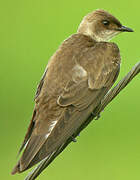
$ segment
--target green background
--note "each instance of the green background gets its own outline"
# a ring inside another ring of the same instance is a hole
[[[37,85],[43,73],[49,59],[58,47],[61,42],[73,33],[75,33],[80,22],[83,16],[92,11],[99,8],[105,9],[114,15],[125,25],[134,29],[135,33],[125,33],[118,36],[112,40],[119,45],[121,52],[122,59],[121,72],[119,78],[120,79],[128,72],[135,63],[139,61],[140,53],[139,49],[140,39],[140,0],[131,1],[125,0],[110,1],[88,0],[84,1],[76,0],[66,1],[68,0],[56,0],[52,1],[46,0],[6,0],[0,2],[0,93],[0,136],[1,140],[0,151],[0,180],[18,180],[23,179],[29,171],[18,175],[11,176],[10,172],[17,161],[16,156],[20,145],[24,136],[31,117],[34,104],[33,100]],[[38,179],[43,180],[69,180],[73,179],[88,180],[136,180],[140,179],[140,119],[139,115],[140,111],[140,97],[139,93],[140,89],[140,80],[138,75],[126,88],[104,111],[99,121],[93,122],[85,129],[77,139],[78,143],[71,143],[67,149],[40,175]]]

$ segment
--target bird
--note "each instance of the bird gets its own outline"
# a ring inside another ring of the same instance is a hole
[[[112,87],[118,76],[120,71],[120,66],[121,60],[120,51],[116,43],[108,41],[117,35],[123,32],[133,32],[132,29],[122,25],[118,19],[105,10],[98,9],[86,15],[81,22],[76,33],[64,40],[55,53],[51,57],[36,91],[35,100],[35,104],[31,121],[24,139],[19,151],[22,155],[16,165],[12,170],[12,174],[20,173],[30,168],[44,159],[49,157],[58,150],[61,145],[63,145],[86,120],[97,106],[99,105],[104,97]]]

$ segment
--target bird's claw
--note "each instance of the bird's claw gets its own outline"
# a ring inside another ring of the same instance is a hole
[[[97,120],[102,116],[99,114],[98,113],[95,119],[96,120]]]
[[[92,115],[96,118],[94,119],[97,120],[101,117],[100,113],[96,114],[93,112],[92,111]]]
[[[77,140],[73,137],[72,136],[72,141],[75,142],[77,142]]]

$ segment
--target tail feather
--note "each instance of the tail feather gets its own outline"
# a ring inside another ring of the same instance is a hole
[[[13,169],[11,173],[13,175],[17,173],[20,173],[20,164],[19,161]]]
[[[35,169],[28,174],[28,176],[23,180],[33,180],[37,178],[45,168],[47,168],[52,161],[63,151],[72,140],[72,137],[69,138],[69,139],[58,148],[50,154],[47,158],[43,159]]]
[[[25,147],[31,136],[32,132],[34,128],[35,122],[34,120],[36,115],[36,110],[34,110],[32,118],[29,126],[26,134],[23,142],[19,150],[18,154],[18,156]]]
[[[30,172],[26,178],[23,180],[32,180],[36,179],[36,178],[49,164],[49,162],[51,158],[55,153],[57,151],[55,151],[53,152],[39,163],[39,164],[34,170]]]

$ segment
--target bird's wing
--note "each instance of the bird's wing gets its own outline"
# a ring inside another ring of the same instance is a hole
[[[112,54],[112,49],[116,51],[117,46],[113,43],[112,44],[113,47],[107,48],[104,51],[104,45],[109,45],[107,44],[99,43],[93,50],[91,47],[90,51],[86,52],[81,59],[81,63],[79,60],[79,66],[85,70],[87,71],[87,79],[81,78],[81,80],[76,81],[77,72],[73,72],[73,74],[72,78],[67,84],[63,91],[63,93],[59,96],[58,101],[57,101],[59,105],[65,107],[69,105],[73,105],[79,109],[80,110],[82,110],[88,107],[94,100],[95,108],[102,98],[102,94],[104,96],[106,91],[111,88],[111,87],[115,81],[119,73],[120,69],[120,60],[119,51],[116,52]],[[90,54],[91,52],[91,56],[87,58],[87,54]],[[82,58],[84,59],[82,63]],[[93,54],[96,53],[95,55]]]
[[[28,141],[31,135],[34,128],[35,122],[34,120],[36,115],[36,109],[34,109],[33,115],[31,121],[30,120],[30,125],[29,126],[26,134],[24,138],[24,140],[19,150],[19,154],[18,152],[19,155],[23,149]],[[36,99],[39,95],[41,91],[42,87],[44,83],[44,79],[46,75],[47,71],[47,67],[43,75],[37,88],[36,95],[35,93],[35,98],[33,99]]]
[[[93,109],[99,104],[101,100],[108,90],[107,85],[110,82],[106,82],[100,89],[96,89],[92,90],[88,88],[87,87],[88,81],[83,81],[79,83],[76,83],[72,81],[70,81],[67,85],[64,92],[63,92],[62,96],[59,97],[58,102],[61,106],[65,107],[69,107],[65,112],[65,114],[59,123],[59,129],[61,132],[62,140],[59,135],[55,137],[55,144],[53,148],[54,149],[48,156],[48,157],[43,160],[36,169],[32,172],[30,173],[36,172],[35,175],[31,176],[26,177],[30,179],[34,179],[53,161],[54,157],[53,159],[54,152],[55,153],[59,152],[59,149],[73,133],[77,129],[76,127],[80,126],[85,118],[86,121],[86,119]],[[114,72],[110,71],[110,79],[112,79],[110,83],[115,81],[118,75],[119,71],[119,65]],[[40,159],[39,154],[37,154],[31,165],[32,165]],[[47,150],[47,141],[46,143],[40,151],[40,154],[44,154],[43,152],[44,147]],[[48,140],[53,144],[54,140],[53,136]],[[88,93],[92,91],[93,92],[92,96],[92,98],[90,93]],[[94,102],[93,107],[91,103],[91,102]],[[108,80],[109,76],[105,78]],[[72,92],[73,95],[69,96]],[[76,108],[72,106],[74,105]],[[54,130],[57,130],[57,126],[56,129]],[[46,152],[47,155],[47,151],[46,150]],[[67,93],[69,92],[70,94]],[[67,123],[70,122],[72,123]],[[67,126],[66,128],[64,127]]]
[[[102,74],[99,77],[95,82],[94,80],[94,84],[91,83],[93,83],[91,78],[89,76],[88,80],[84,80],[80,82],[70,81],[67,85],[63,92],[59,97],[57,101],[60,106],[65,107],[72,105],[76,107],[79,111],[81,111],[87,108],[90,104],[94,102],[95,107],[97,106],[105,94],[113,84],[113,81],[114,83],[119,72],[119,65],[115,70],[108,72],[108,75],[106,76]],[[100,82],[100,83],[98,82],[99,80]],[[101,77],[102,76],[104,77]]]
[[[89,49],[86,53],[86,50],[78,63],[77,59],[78,66],[79,65],[87,71],[87,77],[82,77],[77,82],[77,76],[75,79],[75,73],[67,84],[64,88],[58,99],[51,97],[49,102],[46,100],[47,96],[43,97],[43,103],[38,106],[37,112],[34,117],[33,121],[35,124],[31,133],[29,140],[21,158],[17,165],[12,173],[21,172],[27,169],[43,159],[56,151],[75,131],[88,117],[95,107],[100,103],[102,99],[109,89],[113,84],[115,80],[119,70],[119,63],[114,65],[112,62],[113,57],[117,61],[115,56],[106,54],[112,48],[104,48],[103,44],[98,47]],[[45,118],[48,116],[51,112],[49,120]],[[41,84],[39,91],[44,87]]]
[[[35,99],[38,97],[41,91],[42,87],[44,83],[44,79],[46,75],[48,69],[47,67],[43,75],[37,88],[36,94],[35,95]]]

